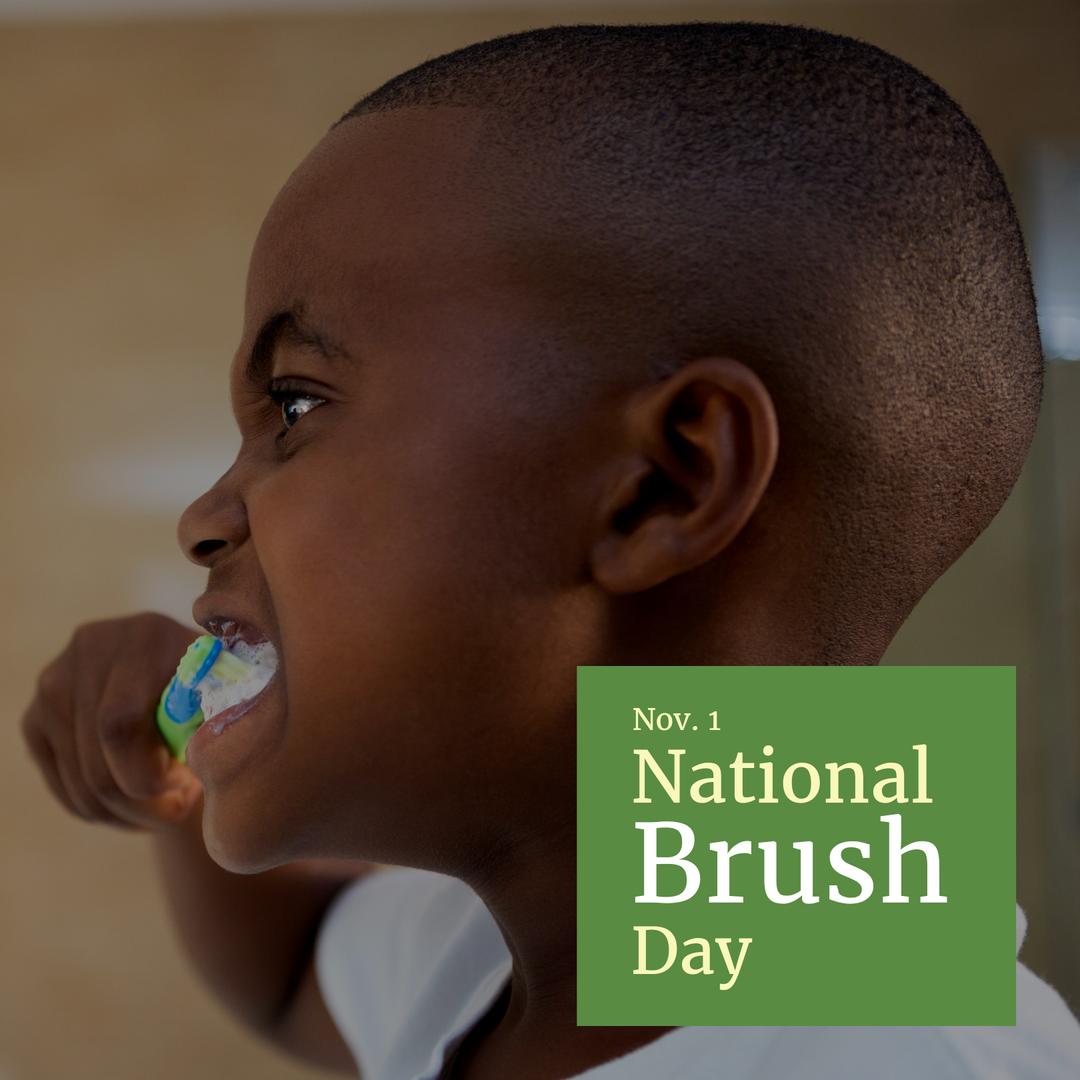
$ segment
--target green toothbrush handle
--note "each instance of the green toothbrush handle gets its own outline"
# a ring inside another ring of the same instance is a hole
[[[177,722],[170,717],[166,707],[166,702],[173,683],[169,682],[161,696],[155,714],[156,724],[165,742],[173,756],[186,765],[186,748],[191,738],[204,719],[201,709],[185,722]]]
[[[186,763],[186,747],[194,732],[204,720],[200,698],[196,689],[206,675],[216,664],[223,647],[222,642],[210,635],[203,634],[192,642],[179,662],[176,672],[163,690],[155,714],[157,727],[173,755],[182,763]]]

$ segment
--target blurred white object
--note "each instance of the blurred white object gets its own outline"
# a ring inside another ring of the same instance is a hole
[[[131,565],[124,602],[126,611],[155,611],[169,616],[186,625],[192,626],[192,606],[195,599],[206,589],[207,571],[186,561],[177,543],[174,557],[143,558]]]
[[[1044,352],[1048,360],[1080,360],[1080,145],[1059,145],[1044,143],[1035,146],[1030,153],[1028,164],[1028,237]]]
[[[161,444],[152,448],[140,448],[138,453],[121,452],[101,453],[73,463],[73,493],[79,501],[104,508],[145,513],[180,514],[191,501],[209,488],[234,462],[237,441],[232,443],[191,445],[187,443],[175,445]]]

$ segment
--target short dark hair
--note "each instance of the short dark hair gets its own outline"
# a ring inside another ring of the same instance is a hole
[[[568,331],[595,361],[578,379],[636,357],[643,377],[661,378],[693,355],[731,355],[753,366],[775,397],[782,448],[773,483],[748,531],[767,529],[782,506],[798,508],[800,527],[820,553],[812,573],[826,656],[847,654],[869,623],[890,636],[925,591],[991,521],[1015,483],[1032,437],[1042,391],[1043,365],[1028,258],[1007,184],[975,126],[939,85],[904,61],[869,43],[818,29],[783,24],[692,22],[683,24],[556,26],[498,37],[425,61],[368,94],[338,121],[407,106],[464,106],[484,109],[487,168],[476,171],[507,229],[521,228],[522,259],[539,243],[568,254],[559,289]]]

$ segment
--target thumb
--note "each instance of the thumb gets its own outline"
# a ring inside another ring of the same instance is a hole
[[[201,791],[201,783],[190,767],[169,755],[163,778],[163,790],[167,791],[171,790],[189,788],[196,788]]]
[[[201,801],[203,794],[203,788],[197,776],[184,764],[174,759],[164,775],[162,792],[155,800],[161,813],[175,822],[184,821]]]

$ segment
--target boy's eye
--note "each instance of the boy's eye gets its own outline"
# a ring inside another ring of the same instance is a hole
[[[325,403],[325,399],[309,393],[302,387],[283,379],[278,379],[268,384],[266,392],[268,397],[281,406],[283,428],[278,434],[275,441],[281,441],[301,417],[321,403]]]

